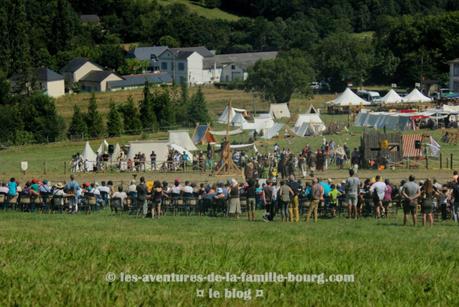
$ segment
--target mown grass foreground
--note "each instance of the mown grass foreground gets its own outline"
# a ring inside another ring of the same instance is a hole
[[[30,214],[26,213],[0,212],[0,305],[82,306],[133,305],[153,306],[200,305],[247,305],[356,306],[441,306],[457,304],[457,290],[459,286],[459,255],[458,226],[451,222],[440,222],[432,228],[401,226],[401,219],[375,220],[371,218],[356,221],[344,219],[321,220],[315,225],[280,223],[249,222],[244,219],[237,221],[226,218],[167,216],[160,220],[142,219],[126,216],[114,216],[105,212],[90,215]],[[226,273],[224,272],[261,274],[265,272],[326,274],[355,274],[355,283],[318,284],[285,282],[280,284],[234,283],[143,283],[109,282],[105,281],[107,272],[139,274],[178,273],[191,274]],[[210,299],[207,294],[210,288],[221,291],[225,289],[252,290],[252,299],[246,301],[238,299]],[[263,290],[263,298],[254,298],[256,289]],[[204,290],[205,298],[196,297],[199,289]]]

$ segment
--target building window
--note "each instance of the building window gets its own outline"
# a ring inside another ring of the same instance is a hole
[[[454,64],[453,69],[453,75],[455,76],[459,76],[459,64]]]
[[[236,69],[236,67],[233,63],[233,65],[231,65],[231,69],[234,70]]]
[[[156,55],[152,54],[151,53],[150,58],[152,61],[157,61],[157,59]]]
[[[185,69],[185,64],[181,62],[179,62],[178,65],[178,70],[180,71],[184,71]]]
[[[459,82],[455,81],[453,84],[453,89],[451,89],[455,92],[459,92]]]
[[[161,70],[165,71],[166,69],[167,71],[168,67],[167,62],[161,62]]]

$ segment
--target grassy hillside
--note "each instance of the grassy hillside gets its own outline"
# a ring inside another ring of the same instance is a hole
[[[81,214],[75,215],[11,213],[0,212],[0,226],[2,230],[0,256],[2,267],[0,278],[0,302],[3,306],[36,304],[52,306],[56,305],[79,306],[91,305],[106,306],[110,305],[231,306],[248,305],[309,306],[378,306],[452,306],[456,304],[455,294],[459,285],[458,253],[459,243],[453,222],[441,222],[432,228],[402,227],[400,218],[375,221],[372,217],[356,221],[339,218],[331,220],[322,219],[315,225],[279,223],[236,221],[225,218],[167,216],[160,220],[138,219],[131,216],[115,216],[102,212],[89,215]],[[354,283],[310,283],[288,282],[279,283],[205,282],[162,283],[120,282],[120,272],[127,274],[227,274],[263,274],[270,271],[279,274],[354,274]],[[252,290],[252,299],[246,301],[239,299],[210,299],[207,294],[210,288],[220,291],[225,289]],[[263,291],[263,298],[254,298],[255,289]],[[106,281],[109,272],[114,273],[115,281]],[[205,290],[205,298],[197,297],[197,290]]]
[[[234,107],[246,108],[249,112],[268,112],[269,108],[269,103],[253,96],[249,93],[239,90],[232,90],[218,89],[214,87],[203,87],[203,92],[205,96],[211,116],[215,117],[222,112],[230,99]],[[139,102],[143,97],[142,89],[135,90],[99,93],[95,93],[99,110],[104,114],[108,114],[110,101],[117,103],[124,103],[131,95],[135,102]],[[69,123],[73,113],[73,105],[79,105],[85,112],[92,94],[88,93],[82,93],[63,96],[56,100],[56,106],[59,114]],[[308,99],[302,98],[293,98],[290,106],[292,113],[305,112],[311,103],[316,106],[320,106],[327,101],[333,99],[333,95],[318,95],[313,98]],[[195,87],[190,87],[190,96],[198,89]]]
[[[228,21],[234,21],[239,19],[238,16],[221,10],[217,8],[212,9],[201,6],[197,1],[183,0],[159,0],[160,4],[168,5],[169,4],[178,3],[186,5],[191,11],[201,16],[211,19],[220,19]]]

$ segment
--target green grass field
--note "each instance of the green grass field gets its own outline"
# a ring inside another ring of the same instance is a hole
[[[251,305],[310,306],[454,306],[457,302],[456,294],[459,283],[457,226],[451,222],[441,222],[432,228],[401,226],[401,219],[376,220],[369,218],[356,221],[339,218],[331,220],[321,220],[315,225],[280,223],[249,222],[243,219],[237,221],[226,218],[167,216],[160,220],[140,219],[129,216],[114,216],[105,212],[88,215],[39,214],[0,212],[0,262],[2,267],[0,275],[0,303],[4,306],[32,305],[103,306],[113,305],[224,306]],[[261,274],[268,272],[303,274],[354,274],[354,283],[331,283],[319,284],[286,282],[278,284],[269,284],[228,282],[216,283],[124,283],[118,280],[110,283],[105,281],[107,272],[133,274],[214,274],[239,273]],[[209,288],[220,291],[225,289],[252,290],[263,290],[263,297],[246,301],[238,299],[208,299]],[[205,298],[197,298],[197,290],[205,290]]]

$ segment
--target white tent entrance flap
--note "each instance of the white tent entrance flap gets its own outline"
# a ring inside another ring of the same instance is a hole
[[[190,135],[189,135],[188,131],[183,130],[179,130],[175,131],[169,131],[169,143],[178,145],[184,148],[189,151],[193,151],[197,150],[197,148],[191,139]]]

